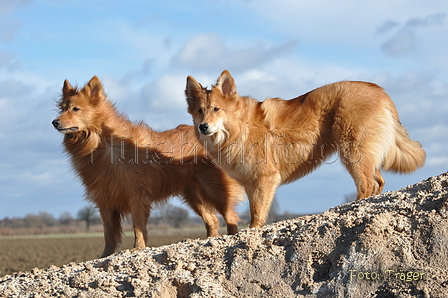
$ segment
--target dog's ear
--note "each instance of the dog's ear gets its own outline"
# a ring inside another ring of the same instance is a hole
[[[62,92],[63,97],[68,97],[72,96],[76,94],[76,88],[73,88],[69,81],[67,80],[65,80],[63,85]]]
[[[216,83],[215,87],[219,89],[224,96],[232,96],[236,94],[236,87],[235,82],[233,78],[228,70],[224,70],[221,74]]]
[[[185,94],[186,96],[188,105],[192,105],[194,103],[195,99],[199,97],[203,89],[202,85],[196,81],[193,77],[189,76],[188,75],[187,80]]]
[[[103,87],[101,83],[101,82],[97,76],[94,76],[85,86],[83,89],[83,92],[87,98],[89,98],[91,104],[96,105],[105,100],[106,97],[104,93]]]

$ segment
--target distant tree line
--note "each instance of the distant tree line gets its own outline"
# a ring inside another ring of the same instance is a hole
[[[95,207],[88,205],[78,211],[75,218],[70,212],[64,212],[58,218],[47,212],[42,211],[36,214],[28,214],[23,217],[6,217],[0,220],[0,235],[35,234],[61,233],[96,232],[102,231],[102,223],[98,211]],[[177,228],[194,225],[202,224],[202,221],[190,216],[189,211],[182,207],[167,204],[159,206],[153,210],[149,219],[148,224],[154,227],[160,226],[164,228],[170,227]],[[131,219],[126,217],[124,224],[125,228],[131,225]]]
[[[52,214],[42,211],[37,214],[27,214],[24,218],[16,217],[11,218],[7,217],[0,221],[0,227],[17,228],[32,228],[51,227],[61,225],[71,225],[75,223],[76,219],[72,217],[69,212],[64,212],[57,220]]]
[[[86,231],[85,219],[79,217],[79,212],[78,217],[74,217],[68,212],[63,213],[57,218],[47,212],[42,211],[36,214],[28,214],[22,218],[23,217],[6,217],[0,220],[0,235],[34,234],[65,233],[74,233]],[[90,223],[93,224],[102,224],[100,219],[97,214],[96,216],[92,217]],[[93,207],[85,207],[89,209]]]
[[[97,232],[102,232],[102,223],[98,211],[95,207],[88,205],[78,211],[75,218],[70,212],[64,212],[57,218],[47,212],[42,211],[36,214],[27,214],[24,218],[16,217],[0,219],[0,235],[37,234],[64,233]],[[202,219],[197,216],[190,216],[190,212],[188,209],[170,204],[165,204],[158,206],[152,210],[147,224],[152,228],[180,228],[196,226],[203,226]],[[285,212],[280,215],[278,201],[275,197],[266,223],[271,223],[282,220],[295,218],[301,215]],[[244,228],[250,223],[250,212],[248,210],[240,214],[240,228]],[[129,215],[124,222],[124,229],[132,230],[132,223]],[[220,218],[222,227],[225,222]]]

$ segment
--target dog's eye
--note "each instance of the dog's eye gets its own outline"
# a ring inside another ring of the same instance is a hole
[[[215,113],[217,111],[219,111],[219,109],[220,108],[216,107],[214,109]]]
[[[203,110],[201,108],[200,110],[199,108],[198,113],[202,114]]]
[[[73,107],[72,110],[74,112],[81,110],[80,109],[76,107]]]

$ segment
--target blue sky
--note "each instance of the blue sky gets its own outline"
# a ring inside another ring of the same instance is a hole
[[[362,80],[374,82],[384,87],[396,104],[401,120],[412,138],[421,142],[427,153],[427,162],[425,167],[410,175],[385,174],[386,190],[394,190],[447,171],[448,164],[448,5],[445,0],[379,0],[370,2],[350,0],[333,1],[327,0],[305,1],[288,0],[132,1],[1,0],[0,8],[0,218],[18,216],[45,211],[57,216],[66,211],[74,214],[87,203],[83,199],[83,187],[71,171],[61,145],[62,137],[50,124],[56,116],[55,106],[65,78],[73,84],[82,85],[95,75],[100,77],[111,100],[133,120],[143,119],[152,127],[159,130],[170,129],[181,123],[192,124],[191,116],[187,114],[184,93],[186,77],[190,74],[205,86],[213,84],[223,69],[229,69],[235,79],[239,93],[262,100],[267,97],[291,98],[328,83],[344,80]],[[355,186],[350,176],[337,161],[323,166],[305,178],[280,188],[277,193],[280,210],[299,213],[320,212],[344,202],[344,195],[355,192]]]

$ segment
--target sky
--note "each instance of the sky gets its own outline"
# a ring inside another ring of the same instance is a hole
[[[223,69],[228,69],[235,79],[238,93],[262,100],[269,97],[293,98],[325,84],[345,80],[358,80],[374,82],[385,88],[397,107],[401,121],[413,139],[421,142],[427,154],[426,166],[409,175],[385,174],[385,191],[398,189],[448,171],[448,3],[444,0],[387,0],[367,1],[345,0],[336,1],[258,0],[123,1],[113,0],[0,0],[0,217],[19,217],[44,211],[57,217],[64,212],[75,214],[88,203],[83,198],[84,188],[72,171],[61,144],[63,136],[52,127],[51,122],[57,115],[55,102],[59,99],[64,79],[81,86],[95,75],[101,79],[110,100],[132,120],[143,120],[155,130],[171,129],[182,123],[192,124],[192,117],[187,113],[184,92],[187,76],[191,75],[204,86],[212,86]],[[279,188],[277,196],[280,212],[305,213],[318,213],[345,202],[343,197],[356,191],[353,181],[335,156],[324,165],[309,175],[293,183]],[[238,209],[242,212],[248,207],[246,203]],[[172,204],[180,204],[174,198]]]

